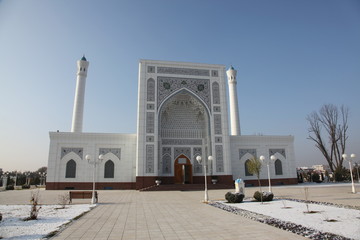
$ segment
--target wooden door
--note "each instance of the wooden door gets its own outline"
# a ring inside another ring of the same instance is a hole
[[[184,155],[180,155],[175,161],[174,166],[174,175],[175,183],[177,184],[192,183],[192,165],[189,159]]]

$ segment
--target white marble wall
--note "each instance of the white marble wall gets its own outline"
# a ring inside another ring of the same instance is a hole
[[[296,169],[294,149],[294,136],[246,136],[230,136],[231,146],[232,172],[233,178],[235,179],[240,177],[245,180],[257,179],[256,175],[252,176],[245,176],[245,161],[254,155],[250,153],[247,153],[240,158],[239,151],[241,149],[256,149],[256,156],[258,159],[261,155],[265,156],[266,160],[269,160],[270,157],[269,152],[270,149],[285,149],[285,157],[279,153],[274,153],[277,159],[281,160],[283,173],[282,175],[275,175],[275,169],[274,162],[270,162],[270,173],[271,179],[292,178],[297,178]],[[267,165],[263,163],[262,170],[260,175],[260,179],[268,179],[267,170]]]
[[[93,158],[99,156],[99,148],[114,148],[121,149],[120,159],[111,152],[104,155],[104,161],[97,166],[96,173],[97,182],[136,182],[135,171],[136,134],[82,133],[58,132],[50,132],[50,145],[48,165],[47,178],[47,182],[92,182],[93,166],[89,164],[85,157],[88,153]],[[76,178],[65,178],[66,163],[72,158],[76,163]],[[115,166],[114,178],[104,178],[104,164],[109,159],[113,161]],[[60,153],[63,148],[71,148],[82,149],[82,154],[77,154],[73,152],[68,153],[65,155]]]
[[[155,176],[159,175],[158,168],[158,159],[162,159],[158,155],[158,143],[159,119],[158,110],[169,98],[182,89],[178,86],[174,88],[174,92],[164,98],[163,94],[159,100],[157,91],[159,86],[158,77],[182,78],[193,86],[183,87],[199,97],[199,100],[202,101],[210,116],[210,132],[211,146],[207,148],[213,152],[211,153],[215,158],[216,152],[215,153],[216,145],[222,145],[223,149],[223,165],[219,173],[215,167],[216,159],[213,166],[215,171],[214,174],[223,175],[231,174],[231,170],[229,138],[228,116],[226,87],[225,70],[225,65],[206,64],[148,60],[140,60],[139,68],[138,91],[138,133],[136,165],[137,167],[136,176]],[[154,170],[149,173],[146,162],[146,145],[153,145],[155,150],[154,153]],[[148,101],[147,96],[147,82],[150,78],[155,80],[155,97],[154,101]],[[154,124],[154,133],[146,133],[146,117],[148,112],[155,113]],[[215,136],[213,121],[214,121],[213,114],[221,114],[221,133]],[[213,103],[212,90],[212,85],[215,81],[219,84],[220,102],[215,104]],[[198,84],[208,83],[209,88],[203,91],[196,92],[193,85]],[[223,141],[215,143],[215,137],[220,137]],[[147,104],[154,104],[154,109],[147,108]],[[214,112],[214,107],[218,107],[221,112]],[[150,137],[154,138],[153,142],[145,141]],[[203,95],[207,91],[209,95]],[[206,157],[205,152],[203,157]]]

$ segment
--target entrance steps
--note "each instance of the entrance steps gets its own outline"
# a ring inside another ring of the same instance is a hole
[[[155,185],[145,188],[138,190],[141,191],[203,191],[204,189],[204,184],[161,184],[159,185]],[[207,187],[209,190],[216,189],[232,189],[235,187],[223,184],[208,184]]]

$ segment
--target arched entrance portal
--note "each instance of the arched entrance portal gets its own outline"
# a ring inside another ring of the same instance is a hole
[[[192,165],[190,160],[184,155],[181,155],[175,160],[174,165],[174,175],[175,183],[178,184],[191,184],[192,182]]]
[[[161,106],[158,113],[158,126],[159,166],[159,175],[171,178],[170,182],[180,184],[188,183],[189,184],[193,183],[193,174],[198,176],[202,174],[201,167],[199,168],[198,163],[194,160],[196,156],[211,155],[210,113],[206,105],[201,98],[186,89],[182,89],[169,97]],[[194,169],[192,165],[194,163]]]

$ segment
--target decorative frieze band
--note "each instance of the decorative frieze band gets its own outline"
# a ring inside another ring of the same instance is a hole
[[[121,149],[119,148],[100,148],[99,151],[99,155],[102,154],[102,155],[106,155],[108,153],[113,153],[120,161],[121,157]]]
[[[256,158],[257,156],[256,149],[239,149],[239,160],[246,154],[248,153],[255,157]]]
[[[157,79],[157,103],[158,108],[164,100],[173,93],[181,89],[186,89],[196,96],[197,96],[207,105],[210,110],[211,108],[211,100],[210,83],[210,79],[181,78],[175,77],[167,77],[159,76]]]
[[[184,68],[166,67],[157,67],[157,73],[168,74],[186,75],[203,76],[210,76],[210,74],[209,70],[200,69]]]
[[[278,153],[281,154],[285,159],[286,157],[285,149],[269,149],[269,156],[276,154],[274,153]]]
[[[202,140],[200,139],[162,139],[162,144],[165,145],[202,145]]]
[[[182,154],[189,158],[190,160],[191,158],[191,148],[189,147],[176,147],[178,148],[174,148],[174,154],[175,158],[176,158]]]
[[[78,155],[82,160],[83,158],[83,148],[68,148],[62,147],[61,150],[61,159],[66,155],[71,152],[73,152]]]

